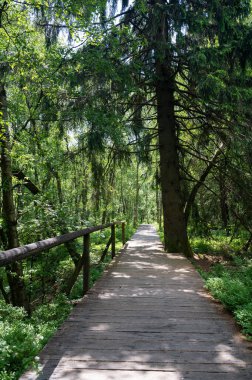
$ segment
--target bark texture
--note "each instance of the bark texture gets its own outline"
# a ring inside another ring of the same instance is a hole
[[[5,249],[17,248],[19,244],[17,229],[17,216],[13,196],[12,173],[12,167],[10,153],[9,133],[7,119],[7,100],[4,85],[0,82],[0,119],[1,153],[1,173],[2,195],[2,207],[4,226],[3,230],[6,236],[7,245]],[[11,297],[11,301],[14,306],[22,306],[29,312],[29,307],[26,295],[24,282],[23,279],[22,264],[14,263],[7,268],[7,276],[10,288]]]
[[[165,249],[171,252],[182,252],[187,256],[193,256],[188,239],[183,207],[180,184],[178,148],[178,142],[176,132],[176,124],[174,108],[175,106],[175,100],[174,96],[175,88],[174,72],[172,68],[169,47],[169,34],[167,17],[162,6],[165,5],[165,1],[161,0],[154,1],[156,8],[153,19],[156,26],[155,49],[156,90],[157,104],[157,115],[160,159],[160,170],[164,225],[164,231]]]

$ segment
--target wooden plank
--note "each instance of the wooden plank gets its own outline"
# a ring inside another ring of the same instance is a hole
[[[142,309],[138,310],[138,312],[133,310],[133,311],[125,309],[123,313],[121,310],[114,309],[110,309],[111,311],[113,310],[113,316],[118,318],[118,319],[122,320],[127,318],[128,321],[133,320],[144,320],[144,321],[153,319],[153,315],[150,313],[146,313],[145,317],[141,314]],[[94,321],[99,319],[103,321],[109,320],[110,316],[106,313],[106,310],[103,310],[100,313],[98,310],[91,312],[87,310],[82,310],[75,312],[73,316],[73,319],[79,316],[83,318],[83,312],[85,312],[85,319],[87,320]],[[165,317],[167,320],[175,318],[176,316],[176,320],[180,319],[181,324],[185,319],[184,314],[184,310],[177,310],[175,311],[169,311],[163,313],[157,312],[156,320],[163,320]],[[219,320],[219,316],[215,313],[199,312],[195,312],[187,311],[187,320],[191,320],[195,321],[195,318],[201,319],[212,320]]]
[[[75,360],[68,359],[64,360],[60,360],[58,364],[59,369],[63,368],[70,369],[80,369],[84,370],[88,369],[107,370],[123,370],[152,371],[156,370],[161,371],[175,371],[179,372],[183,367],[183,371],[188,372],[224,372],[231,373],[235,370],[241,375],[245,370],[250,372],[252,374],[250,365],[246,365],[246,363],[236,362],[230,363],[217,363],[213,362],[199,363],[178,363],[174,362],[168,363],[163,363],[152,361],[147,362],[146,360],[142,362],[140,361],[115,361],[107,359],[103,361],[91,360],[87,361],[81,360]]]
[[[120,340],[123,342],[127,341],[132,342],[136,341],[139,342],[149,342],[150,344],[159,343],[163,342],[169,344],[173,344],[176,342],[185,342],[185,347],[187,344],[187,342],[193,342],[193,344],[209,341],[210,342],[214,342],[216,347],[221,343],[223,348],[226,344],[230,344],[235,341],[233,337],[230,337],[230,331],[223,331],[222,334],[217,333],[212,333],[205,331],[201,333],[199,332],[174,332],[170,331],[166,332],[153,332],[147,331],[139,332],[133,331],[135,332],[127,331],[123,332],[119,331],[90,331],[85,329],[81,331],[81,337],[83,338],[84,344],[88,339],[105,341],[108,340]],[[71,334],[72,338],[77,340],[75,333],[78,328],[76,324],[76,330],[71,326],[65,323],[58,331],[55,335],[55,339],[62,339],[62,334],[67,331],[71,330]]]
[[[118,370],[114,371],[109,370],[103,371],[90,370],[90,369],[84,371],[76,369],[74,371],[70,370],[62,369],[61,372],[54,373],[51,378],[53,380],[59,379],[70,380],[88,380],[92,379],[101,380],[165,380],[214,380],[239,380],[235,371],[227,373],[223,372],[217,372],[217,371],[210,373],[203,372],[191,373],[183,373],[175,371],[176,370],[170,371],[122,371]],[[251,378],[242,376],[244,379],[251,380]],[[46,377],[39,379],[40,380],[46,380]]]
[[[88,319],[82,316],[78,318],[78,317],[73,316],[69,318],[68,322],[73,325],[81,323],[83,329],[95,330],[116,331],[119,329],[125,331],[157,331],[164,332],[173,330],[183,332],[184,330],[193,332],[194,331],[200,332],[201,330],[206,331],[204,329],[208,328],[208,332],[218,332],[222,329],[226,327],[226,321],[221,320],[217,319],[213,319],[209,321],[209,319],[199,319],[197,322],[197,326],[195,326],[195,320],[191,319],[190,320],[173,318],[168,319],[160,318],[154,321],[150,318],[146,321],[143,316],[139,321],[139,318],[129,321],[127,318],[116,321],[113,320],[113,316],[105,317],[103,321],[102,318],[97,317],[96,320]],[[211,328],[208,326],[211,325]]]
[[[42,374],[38,378],[38,380],[48,380],[49,378],[53,380],[88,380],[92,379],[99,380],[152,380],[181,380],[177,373],[171,372],[159,372],[137,371],[99,371],[87,369],[85,371],[69,369],[71,370],[62,369],[54,373],[54,366],[50,367],[48,366]],[[34,379],[36,375],[35,371],[31,371],[21,379],[24,380],[29,380]],[[232,378],[228,380],[238,380],[236,379]]]
[[[223,363],[236,364],[244,368],[252,364],[252,357],[245,354],[245,352],[239,352],[239,354],[233,355],[230,351],[227,346],[220,345],[219,349],[214,350],[213,345],[207,349],[198,349],[190,350],[188,345],[188,348],[174,349],[171,345],[169,349],[158,349],[154,350],[148,349],[137,350],[133,349],[125,348],[119,350],[117,347],[107,349],[107,347],[95,348],[91,347],[87,350],[83,345],[82,349],[78,348],[70,348],[61,353],[48,352],[44,359],[49,360],[53,360],[58,359],[66,361],[67,360],[80,360],[87,361],[95,359],[98,361],[121,361],[123,360],[128,362],[163,363],[189,363],[193,364],[198,363]]]
[[[63,344],[59,338],[54,340],[55,349],[49,352],[56,352],[61,348],[67,351],[72,351],[73,345],[78,352],[88,349],[116,350],[119,349],[132,350],[137,348],[138,351],[158,351],[156,350],[165,351],[177,351],[182,352],[186,351],[197,352],[199,351],[204,352],[224,352],[236,349],[235,343],[222,344],[220,340],[216,342],[217,337],[215,334],[215,339],[208,341],[206,337],[201,337],[198,335],[198,340],[194,341],[190,340],[186,341],[178,337],[178,339],[166,340],[158,340],[152,341],[152,339],[111,339],[107,338],[103,340],[87,337],[83,339],[66,339]],[[225,337],[222,336],[222,342]]]

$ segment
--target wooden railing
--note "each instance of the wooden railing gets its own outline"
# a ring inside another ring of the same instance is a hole
[[[74,240],[80,237],[83,237],[83,251],[81,256],[75,264],[75,269],[66,285],[64,290],[66,294],[70,293],[73,286],[78,277],[81,270],[83,267],[83,295],[87,292],[89,288],[90,262],[90,234],[111,227],[111,236],[102,254],[100,261],[103,261],[111,244],[111,249],[112,259],[114,258],[116,253],[115,242],[116,241],[115,232],[116,225],[121,225],[122,229],[122,243],[125,244],[125,222],[118,221],[102,225],[88,228],[43,240],[23,246],[0,252],[0,267],[6,266],[14,262],[20,261],[35,256],[44,251],[49,249]]]

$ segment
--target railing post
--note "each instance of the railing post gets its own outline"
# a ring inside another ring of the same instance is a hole
[[[115,256],[115,251],[116,253],[115,246],[115,226],[114,222],[111,226],[111,242],[112,256],[112,260]]]
[[[125,239],[125,222],[122,222],[122,242],[123,246],[124,246],[126,242]]]
[[[84,294],[88,291],[89,287],[89,283],[90,265],[90,234],[86,234],[88,235],[84,235],[83,242],[83,294]]]

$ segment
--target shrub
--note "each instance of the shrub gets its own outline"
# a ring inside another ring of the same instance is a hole
[[[14,379],[19,375],[30,365],[37,362],[33,359],[41,347],[42,336],[37,333],[33,325],[28,321],[27,316],[23,309],[4,304],[4,302],[0,300],[0,367],[1,379]]]
[[[235,316],[238,323],[242,326],[243,330],[244,333],[250,336],[250,339],[252,339],[252,302],[251,302],[246,305],[242,307],[237,308],[237,309],[234,313]]]
[[[11,306],[6,304],[0,300],[0,380],[13,380],[18,379],[21,374],[30,366],[36,367],[37,363],[36,356],[43,346],[58,327],[64,320],[68,314],[71,308],[65,296],[60,295],[51,303],[39,306],[34,313],[31,319],[28,318],[26,312],[21,308]]]
[[[232,266],[226,268],[223,264],[218,264],[213,267],[212,271],[208,273],[204,272],[202,277],[203,277],[206,283],[206,288],[211,292],[213,296],[221,301],[225,307],[233,313],[236,320],[238,322],[249,339],[252,339],[252,301],[251,303],[252,295],[252,261],[239,258],[235,258],[233,261]]]

